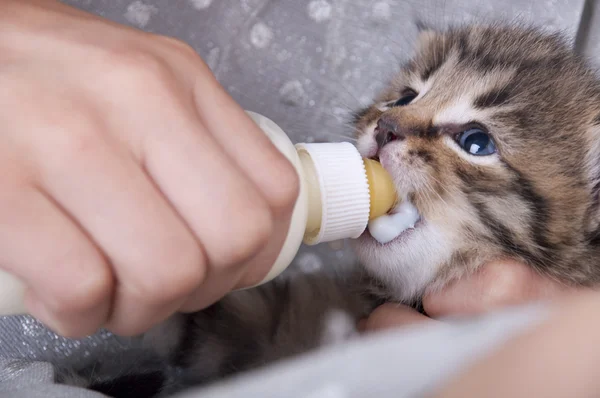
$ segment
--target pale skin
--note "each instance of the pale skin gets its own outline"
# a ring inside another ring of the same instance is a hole
[[[1,0],[0,9],[0,123],[3,139],[0,143],[0,266],[23,280],[27,287],[26,304],[31,313],[62,335],[75,337],[90,334],[102,326],[122,335],[137,335],[179,310],[185,311],[202,309],[233,289],[253,284],[263,279],[280,249],[298,191],[297,172],[219,84],[195,51],[181,42],[117,25],[51,0]]]
[[[64,336],[80,337],[105,327],[121,335],[138,335],[175,312],[203,309],[235,288],[252,285],[264,277],[282,245],[298,190],[298,178],[293,168],[220,85],[194,50],[178,41],[117,25],[51,0],[0,0],[0,125],[3,139],[0,144],[0,267],[20,278],[27,287],[26,303],[30,313]],[[425,299],[425,309],[433,318],[452,313],[474,313],[533,299],[559,297],[567,293],[563,287],[528,271],[522,265],[504,262],[489,265],[481,272]],[[512,342],[512,348],[486,359],[485,365],[475,369],[479,381],[459,379],[440,396],[483,396],[464,392],[497,385],[504,377],[512,377],[507,361],[520,361],[523,352],[540,356],[543,348],[526,338]],[[572,311],[563,311],[560,326],[536,331],[542,335],[571,343],[571,326],[588,328],[587,342],[599,335],[600,324],[584,312],[600,302],[597,296],[571,301]],[[363,325],[369,331],[415,322],[436,322],[404,308],[388,305],[377,309]],[[596,376],[579,385],[595,387]],[[561,363],[547,361],[542,365],[559,369]],[[562,378],[550,378],[545,387]]]

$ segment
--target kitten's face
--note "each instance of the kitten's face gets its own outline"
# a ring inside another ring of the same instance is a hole
[[[409,300],[423,293],[427,287],[438,287],[491,259],[508,256],[519,258],[542,271],[566,281],[583,283],[598,276],[597,266],[581,264],[596,234],[595,201],[599,171],[597,159],[600,148],[598,136],[599,86],[595,78],[558,38],[519,28],[471,27],[444,33],[425,32],[421,34],[417,54],[373,105],[357,117],[358,147],[364,157],[377,157],[393,177],[401,197],[412,202],[419,211],[422,221],[392,242],[381,246],[367,232],[355,242],[356,252],[367,269],[390,288],[395,299]]]

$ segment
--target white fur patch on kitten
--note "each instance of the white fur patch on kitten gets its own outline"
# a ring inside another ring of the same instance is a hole
[[[384,245],[376,246],[371,242],[366,244],[360,240],[354,243],[356,252],[361,263],[373,274],[386,284],[391,296],[400,301],[409,301],[423,293],[426,286],[430,284],[439,270],[438,268],[452,253],[451,235],[440,226],[426,223],[417,228],[402,242],[394,242]],[[436,247],[436,251],[432,251],[432,247]]]
[[[356,146],[360,154],[364,157],[371,157],[376,155],[378,148],[377,143],[375,139],[375,130],[377,125],[375,122],[364,128],[364,131],[362,135],[360,135],[356,142]]]
[[[475,120],[480,120],[482,117],[482,113],[473,108],[472,103],[472,99],[465,96],[462,96],[459,100],[453,101],[451,105],[436,113],[436,114],[433,118],[433,125],[456,124],[466,124]]]
[[[435,79],[431,78],[426,81],[418,80],[414,82],[413,83],[413,88],[418,95],[411,101],[411,104],[414,103],[418,102],[422,97],[426,95],[433,85]]]

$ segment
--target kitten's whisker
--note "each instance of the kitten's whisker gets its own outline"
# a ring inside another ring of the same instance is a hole
[[[427,181],[428,187],[439,199],[445,206],[449,206],[449,205],[443,198],[433,187],[429,181]],[[434,177],[430,175],[429,177],[437,183],[446,193],[450,194],[450,193],[443,185],[439,180]]]
[[[432,175],[429,175],[429,179],[430,178],[439,185],[439,187],[445,191],[446,193],[451,194],[451,192],[446,188],[444,184],[440,183],[442,182],[440,181]]]
[[[337,138],[341,138],[344,139],[354,142],[358,141],[356,140],[358,139],[354,136],[347,135],[341,134],[335,134],[333,135]]]
[[[434,208],[434,203],[435,203],[430,194],[432,190],[432,188],[430,184],[424,176],[419,177],[420,182],[425,188],[421,190],[422,196],[423,194],[423,199],[427,207]]]

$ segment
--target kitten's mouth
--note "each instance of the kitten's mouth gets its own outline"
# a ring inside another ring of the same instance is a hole
[[[423,220],[415,206],[409,200],[404,200],[387,214],[370,221],[366,232],[374,239],[383,245],[393,242],[403,240],[422,224]]]
[[[370,221],[364,235],[371,237],[381,245],[385,245],[404,240],[425,222],[424,221],[418,210],[410,200],[410,195],[405,194],[398,204],[386,214]],[[380,163],[385,168],[387,167],[381,160],[381,150],[378,150],[376,154],[370,158]]]

